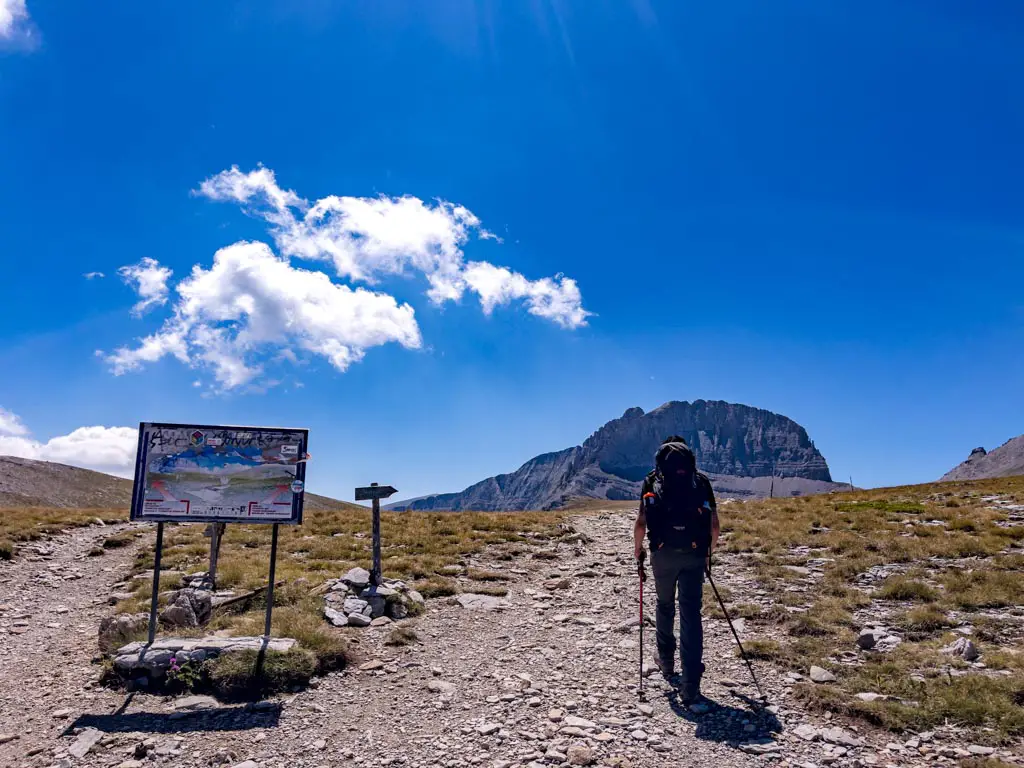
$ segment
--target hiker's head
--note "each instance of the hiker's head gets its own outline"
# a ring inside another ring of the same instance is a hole
[[[696,471],[696,464],[694,454],[681,438],[677,441],[671,440],[664,441],[655,457],[656,467],[659,473],[665,478],[669,480],[680,477],[688,477]]]

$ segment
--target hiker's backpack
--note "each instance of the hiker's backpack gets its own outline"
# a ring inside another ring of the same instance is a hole
[[[649,539],[653,551],[665,547],[689,551],[704,557],[709,553],[712,533],[712,520],[715,509],[715,503],[710,481],[706,476],[694,469],[690,476],[690,482],[668,485],[660,468],[656,468],[645,479],[642,488],[642,503],[644,507]]]

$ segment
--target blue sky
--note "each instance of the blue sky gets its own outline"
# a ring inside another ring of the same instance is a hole
[[[406,496],[457,489],[544,452],[576,444],[631,405],[650,409],[668,400],[723,399],[781,411],[806,427],[838,478],[879,485],[934,480],[979,444],[991,448],[1024,431],[1024,146],[1023,11],[1018,2],[658,2],[654,0],[354,3],[319,0],[111,3],[0,0],[0,367],[0,449],[117,470],[139,420],[309,426],[311,489],[348,499],[358,483],[392,483]]]

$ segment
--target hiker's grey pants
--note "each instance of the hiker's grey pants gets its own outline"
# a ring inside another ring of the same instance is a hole
[[[680,625],[681,676],[684,684],[699,685],[704,669],[702,661],[703,651],[703,633],[701,612],[705,557],[689,551],[663,547],[653,551],[651,555],[653,573],[657,595],[656,630],[658,653],[663,660],[674,660],[676,645],[673,628],[677,596],[679,605]]]

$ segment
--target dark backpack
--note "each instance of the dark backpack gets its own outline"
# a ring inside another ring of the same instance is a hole
[[[664,547],[690,551],[705,557],[709,553],[712,533],[712,520],[715,504],[709,478],[693,469],[690,482],[681,484],[667,484],[660,466],[647,475],[643,484],[642,497],[652,551]],[[663,451],[659,451],[656,464],[662,465]],[[684,448],[685,453],[692,457],[688,448]]]

